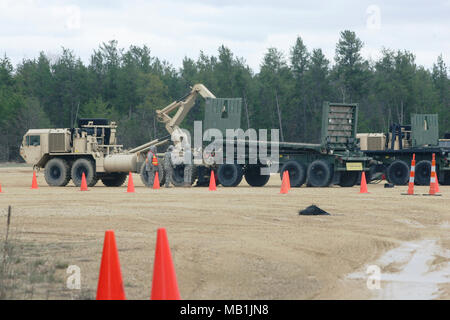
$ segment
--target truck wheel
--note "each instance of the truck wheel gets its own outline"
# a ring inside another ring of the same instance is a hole
[[[387,174],[388,180],[389,182],[394,184],[395,185],[405,185],[408,183],[409,179],[409,168],[407,164],[403,161],[401,160],[395,160],[395,161],[391,163],[387,169]]]
[[[150,186],[148,183],[148,171],[146,170],[146,166],[145,162],[141,165],[140,174],[141,182],[147,187],[153,187],[153,185]],[[163,185],[165,182],[165,176],[163,168],[161,165],[158,165],[158,173],[160,185]]]
[[[332,180],[333,175],[329,164],[322,160],[316,160],[309,165],[308,172],[308,183],[313,187],[325,187],[329,186]]]
[[[175,186],[178,187],[180,187],[184,185],[184,172],[185,166],[186,165],[182,164],[174,167],[173,170],[171,180],[170,182]],[[191,182],[193,182],[194,179],[192,178]]]
[[[430,183],[431,169],[431,162],[427,160],[422,160],[417,163],[415,170],[415,184],[420,185],[429,185]]]
[[[245,174],[244,174],[246,182],[251,186],[254,187],[261,187],[265,185],[266,185],[270,178],[270,174],[264,175],[262,175],[260,169],[261,171],[262,166],[260,165],[250,165],[246,167]]]
[[[305,183],[306,179],[306,173],[305,166],[302,164],[294,160],[290,160],[283,165],[280,171],[280,175],[281,181],[283,178],[283,172],[287,170],[289,173],[289,180],[292,188],[293,187],[300,187]]]
[[[66,186],[70,180],[71,176],[70,175],[70,171],[68,163],[63,159],[58,158],[54,158],[47,162],[45,169],[45,180],[49,186]]]
[[[340,179],[338,184],[342,187],[352,187],[357,184],[358,178],[360,178],[360,172],[358,171],[346,171],[340,173]],[[366,178],[367,183],[370,181]]]
[[[443,176],[442,180],[442,184],[445,185],[450,185],[450,171],[442,171],[441,177],[442,176]]]
[[[219,166],[217,173],[218,179],[222,186],[227,187],[234,187],[238,185],[239,185],[242,180],[243,176],[243,169],[241,165],[235,164],[223,164]]]
[[[82,175],[84,171],[85,174],[87,186],[91,187],[97,183],[98,179],[96,175],[93,163],[89,160],[84,158],[80,158],[75,161],[72,166],[71,172],[72,180],[75,186],[80,187],[81,185]]]
[[[102,183],[107,187],[121,187],[127,178],[127,174],[125,173],[111,173],[109,174],[108,174],[101,179]]]

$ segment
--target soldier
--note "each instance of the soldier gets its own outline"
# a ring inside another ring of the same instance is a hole
[[[151,146],[149,149],[146,160],[146,168],[148,179],[148,186],[151,187],[153,186],[154,180],[155,175],[158,170],[157,150],[156,146]]]
[[[172,178],[173,170],[172,156],[172,152],[174,149],[174,147],[173,146],[169,146],[164,156],[164,161],[163,166],[165,173],[166,180],[165,181],[165,187],[168,188],[170,187],[170,183]]]
[[[190,148],[188,144],[188,148],[185,149],[184,160],[184,186],[189,188],[192,184],[193,167],[192,158],[192,153]]]

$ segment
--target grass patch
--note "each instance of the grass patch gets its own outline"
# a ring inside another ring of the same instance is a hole
[[[66,271],[68,263],[62,261],[58,261],[54,258],[58,250],[58,244],[38,245],[21,241],[14,232],[10,232],[11,208],[8,211],[5,235],[0,234],[0,299],[17,300],[23,300],[36,299],[40,300],[55,299],[94,299],[94,294],[89,290],[69,290],[66,286],[66,280],[67,276]]]

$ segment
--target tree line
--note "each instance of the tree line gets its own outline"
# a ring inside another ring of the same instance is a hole
[[[88,66],[69,49],[63,48],[58,57],[50,57],[43,52],[35,59],[25,59],[15,67],[6,55],[0,59],[0,161],[20,161],[19,148],[23,136],[29,128],[67,128],[76,125],[76,119],[84,117],[105,117],[117,122],[120,143],[129,148],[168,134],[163,126],[157,122],[155,112],[186,94],[195,83],[203,83],[218,97],[239,97],[243,98],[242,128],[281,128],[281,138],[287,141],[318,142],[320,138],[322,105],[324,101],[359,103],[359,132],[386,132],[392,123],[409,124],[411,113],[439,113],[440,133],[450,132],[450,80],[441,54],[430,70],[416,64],[414,54],[404,50],[382,49],[381,57],[375,61],[364,59],[361,54],[363,43],[354,32],[347,30],[340,33],[333,63],[327,59],[320,48],[309,49],[299,36],[287,54],[275,48],[268,48],[256,74],[241,57],[235,56],[230,49],[224,46],[219,47],[217,55],[206,55],[201,51],[197,59],[185,57],[180,68],[176,69],[168,62],[152,55],[149,46],[131,46],[127,49],[119,48],[117,40],[104,43],[92,52]],[[182,126],[191,129],[194,120],[202,120],[204,102],[199,101]]]

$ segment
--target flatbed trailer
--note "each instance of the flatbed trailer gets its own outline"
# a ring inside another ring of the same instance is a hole
[[[388,182],[398,185],[406,185],[409,180],[412,160],[414,155],[416,163],[415,170],[415,185],[429,185],[430,181],[432,158],[434,153],[436,162],[436,171],[439,183],[445,185],[450,185],[450,147],[445,144],[442,144],[438,138],[438,118],[436,114],[413,114],[411,117],[411,125],[406,126],[396,125],[391,126],[390,132],[386,135],[379,135],[373,139],[386,139],[386,141],[380,142],[385,147],[380,150],[370,150],[370,145],[364,152],[365,155],[373,159],[371,165],[368,175],[370,179],[378,174],[384,174]],[[377,147],[377,142],[371,145]]]
[[[436,171],[439,183],[443,185],[450,185],[450,149],[435,147],[433,148],[411,148],[399,150],[367,150],[364,153],[378,163],[372,166],[369,172],[370,178],[381,171],[385,176],[387,181],[396,185],[406,185],[409,179],[413,155],[415,155],[416,164],[415,171],[415,185],[429,185],[430,180],[432,156],[435,154],[436,166]]]
[[[325,102],[323,106],[322,123],[322,136],[320,144],[292,142],[285,142],[242,139],[232,139],[214,140],[217,146],[215,150],[223,155],[223,163],[209,163],[195,166],[195,176],[198,180],[197,185],[207,185],[210,173],[213,169],[217,178],[217,182],[226,187],[236,187],[244,178],[250,186],[259,187],[263,186],[268,182],[270,175],[262,173],[261,169],[265,167],[272,169],[275,163],[281,179],[284,171],[288,171],[292,187],[300,187],[305,184],[310,187],[326,187],[335,184],[345,187],[351,187],[356,184],[362,171],[368,171],[371,158],[359,150],[356,137],[356,132],[358,108],[358,104],[345,104]],[[271,160],[258,159],[253,155],[261,153],[259,148],[262,143],[269,151],[275,146],[278,150],[276,159],[271,156]],[[175,185],[183,181],[184,165],[175,167],[173,178]],[[257,147],[256,152],[249,152],[252,145]],[[243,151],[241,155],[238,149],[243,147]],[[233,158],[227,158],[228,154],[233,154]],[[226,152],[232,147],[234,152]]]

